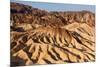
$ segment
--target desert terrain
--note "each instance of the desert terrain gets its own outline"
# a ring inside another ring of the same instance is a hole
[[[41,64],[49,64],[68,63],[76,63],[87,62],[91,62],[95,61],[95,13],[93,13],[89,11],[63,11],[65,12],[57,11],[49,11],[43,10],[27,5],[16,3],[11,3],[11,7],[10,9],[11,13],[10,20],[10,33],[11,39],[10,37],[11,55],[11,66],[17,66]]]

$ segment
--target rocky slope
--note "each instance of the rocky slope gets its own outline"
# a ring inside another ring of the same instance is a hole
[[[60,12],[54,11],[56,12],[50,12],[36,8],[30,6],[17,3],[11,3],[11,15],[10,20],[11,20],[10,24],[11,30],[11,65],[26,65],[41,64],[45,64],[64,63],[71,63],[82,62],[95,61],[95,14],[91,12],[87,11],[72,11]]]

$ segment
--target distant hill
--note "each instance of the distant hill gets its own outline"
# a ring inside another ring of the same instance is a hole
[[[77,12],[73,11],[60,12],[54,11],[56,12],[48,12],[45,10],[41,10],[37,8],[32,7],[30,6],[17,3],[11,3],[11,10],[10,8],[11,14],[11,20],[14,21],[15,27],[19,22],[19,24],[22,23],[32,23],[30,24],[34,23],[33,24],[45,25],[45,26],[49,24],[50,25],[54,25],[61,26],[72,23],[76,22],[81,23],[86,23],[90,26],[95,26],[95,17],[94,13],[87,11],[75,11]]]

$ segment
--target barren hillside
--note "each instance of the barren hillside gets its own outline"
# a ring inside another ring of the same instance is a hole
[[[10,25],[11,31],[10,29],[11,37],[11,65],[14,66],[25,65],[44,64],[48,64],[65,63],[69,63],[84,62],[95,61],[95,14],[91,12],[87,11],[71,11],[61,12],[55,11],[49,12],[45,10],[41,10],[30,6],[17,3],[11,3],[11,7],[10,9],[11,13],[10,20]]]

